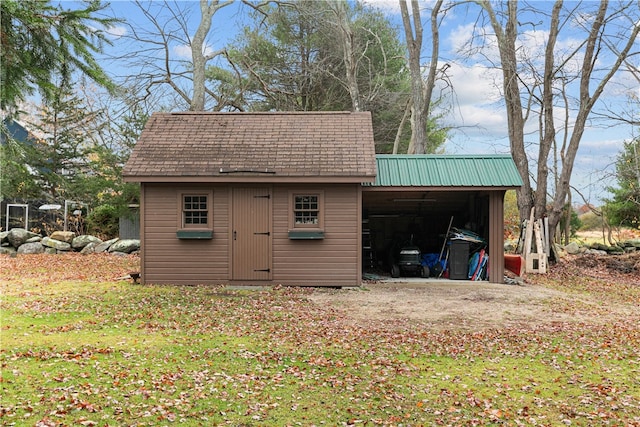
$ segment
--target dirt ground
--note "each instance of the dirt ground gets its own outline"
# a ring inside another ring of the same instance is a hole
[[[372,322],[410,322],[428,325],[432,328],[474,330],[492,328],[517,327],[523,325],[549,325],[566,322],[591,323],[622,321],[630,315],[638,315],[637,308],[629,302],[601,298],[594,294],[559,290],[534,283],[536,278],[525,278],[522,284],[493,284],[486,282],[414,279],[381,280],[367,283],[363,287],[337,290],[317,289],[308,297],[317,304],[329,305],[344,312],[349,319],[356,323],[366,325]],[[640,254],[632,256],[578,257],[563,261],[554,266],[554,274],[558,277],[568,274],[578,274],[610,280],[612,284],[620,283],[640,286]]]

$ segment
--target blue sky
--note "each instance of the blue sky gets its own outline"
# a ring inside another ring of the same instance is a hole
[[[444,124],[454,128],[445,146],[446,154],[469,153],[508,153],[507,122],[501,95],[501,70],[489,67],[486,58],[497,57],[496,46],[489,46],[463,61],[459,50],[469,39],[477,16],[472,9],[459,8],[448,14],[441,27],[441,53],[440,65],[449,64],[447,72],[454,90],[446,106],[447,111],[443,119]],[[608,120],[593,120],[585,131],[575,163],[572,184],[597,204],[604,195],[603,186],[614,184],[612,178],[613,164],[625,141],[637,137],[637,129]],[[215,50],[224,47],[247,21],[247,6],[237,3],[219,10],[213,18],[212,31],[207,40],[208,49]],[[629,73],[621,73],[611,83],[603,95],[600,107],[605,103],[613,109],[624,109],[634,111],[638,116],[638,81]],[[544,51],[544,42],[548,25],[540,21],[526,31],[521,39],[521,50],[528,52],[529,58],[540,58]],[[141,30],[149,25],[133,2],[126,0],[111,1],[109,13],[133,23]],[[403,37],[398,2],[393,0],[368,0],[369,4],[383,9]],[[564,31],[558,42],[558,49],[569,50],[582,40],[580,32],[570,30]],[[112,29],[114,45],[109,52],[115,54],[130,47],[120,38],[128,31],[124,26],[119,26]],[[180,6],[190,8],[189,33],[194,34],[199,18],[198,1],[181,2]],[[424,12],[422,19],[425,31],[423,54],[423,62],[428,64],[430,43],[428,13]],[[172,53],[177,59],[190,59],[189,45],[185,44],[174,44]],[[537,150],[536,120],[531,120],[528,129],[532,152]],[[123,72],[116,62],[107,66],[116,74]],[[537,7],[546,7],[550,10],[552,2],[533,2]],[[630,62],[637,70],[640,59],[634,58]],[[161,19],[166,19],[167,13],[159,10]],[[571,7],[576,2],[565,2],[565,7]],[[604,69],[608,58],[602,57]],[[564,111],[557,111],[559,121]],[[162,2],[156,2],[152,5],[157,8]],[[635,95],[635,104],[629,101]],[[574,203],[581,200],[575,195]],[[423,5],[428,8],[429,3],[425,1]]]

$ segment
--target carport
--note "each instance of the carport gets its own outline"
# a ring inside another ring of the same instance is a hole
[[[439,254],[451,248],[451,242],[446,239],[450,227],[471,232],[482,238],[486,243],[484,247],[488,255],[488,280],[493,283],[504,283],[504,195],[507,190],[520,187],[522,182],[511,156],[507,155],[376,155],[377,173],[375,182],[362,185],[362,223],[363,270],[388,272],[399,249],[406,246],[418,247],[423,254]]]

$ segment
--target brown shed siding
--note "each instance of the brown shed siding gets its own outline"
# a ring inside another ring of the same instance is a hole
[[[223,283],[228,276],[228,228],[229,200],[228,189],[223,186],[179,186],[155,184],[143,184],[141,191],[144,202],[144,209],[141,213],[141,231],[145,243],[142,252],[144,266],[143,275],[145,283],[196,284],[203,283]],[[176,234],[178,227],[181,207],[177,201],[180,193],[207,190],[213,189],[213,240],[179,240]]]
[[[360,212],[361,202],[360,185],[345,184],[324,187],[310,186],[279,186],[274,188],[273,221],[274,237],[273,259],[273,282],[290,285],[351,286],[360,285],[360,250],[361,216]],[[289,218],[289,192],[294,191],[311,191],[323,189],[324,199],[324,240],[292,240],[288,238]]]
[[[141,232],[145,243],[142,250],[144,283],[171,284],[210,284],[239,283],[256,284],[261,283],[312,286],[355,286],[360,284],[361,189],[359,184],[321,185],[308,186],[286,184],[255,188],[270,188],[272,196],[272,249],[271,280],[233,280],[233,249],[231,215],[235,215],[233,211],[233,195],[240,192],[233,190],[244,186],[230,186],[213,184],[177,186],[170,184],[147,184],[142,185],[144,208],[141,213]],[[290,192],[308,192],[321,191],[324,198],[324,240],[291,240],[289,236]],[[213,238],[204,240],[181,240],[176,237],[180,214],[179,194],[206,191],[213,189]],[[252,253],[247,253],[246,257],[253,257]]]

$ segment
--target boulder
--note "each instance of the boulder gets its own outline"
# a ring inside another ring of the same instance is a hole
[[[602,243],[596,243],[598,242],[592,244],[588,246],[590,247],[588,248],[599,251],[603,251],[608,252],[609,248],[609,246]]]
[[[625,253],[625,249],[619,246],[617,246],[613,245],[615,246],[610,246],[606,251],[608,254],[613,255],[621,255]]]
[[[67,251],[71,250],[71,244],[69,243],[58,240],[48,237],[44,237],[41,242],[45,247],[53,248],[59,251]]]
[[[18,228],[14,228],[8,231],[7,238],[10,244],[15,248],[19,247],[25,243],[30,239],[38,236],[40,236],[25,229]]]
[[[39,242],[35,242],[31,243],[25,243],[19,246],[17,250],[18,255],[19,254],[37,254],[44,253],[45,249],[45,247]]]
[[[80,250],[85,247],[85,246],[91,242],[102,243],[102,240],[101,240],[94,236],[88,235],[82,235],[74,238],[73,239],[71,245],[75,250]]]
[[[8,238],[7,240],[8,232],[9,231],[2,231],[4,232],[0,232],[0,245],[8,244]]]
[[[140,248],[140,240],[136,239],[122,239],[124,240],[119,240],[110,246],[109,252],[122,252],[128,254],[137,250]]]
[[[129,254],[124,252],[114,251],[115,252],[110,252],[110,255],[118,256],[125,257],[123,256],[128,256]]]
[[[552,243],[554,251],[556,256],[561,259],[566,257],[567,253],[566,249],[563,246],[556,243]]]
[[[592,243],[594,244],[590,245],[590,249],[598,251],[603,251],[609,254],[623,254],[624,252],[623,248],[620,246],[615,245],[611,246],[600,243]]]
[[[0,247],[0,255],[8,255],[15,256],[15,255],[17,252],[16,248],[15,248],[11,246],[6,246],[8,247]]]
[[[38,235],[36,235],[28,239],[25,243],[28,243],[41,242],[42,238],[42,236]]]
[[[590,255],[608,255],[607,251],[598,249],[591,249],[591,248],[586,250],[585,254]]]
[[[53,239],[71,244],[75,236],[75,232],[65,231],[54,231],[49,237]]]
[[[569,254],[574,255],[580,253],[580,251],[581,251],[579,246],[576,242],[572,242],[570,243],[564,247],[564,250]]]
[[[58,252],[55,248],[51,247],[46,247],[45,245],[44,249],[44,253],[46,254],[50,254],[54,255],[58,253]]]
[[[119,240],[118,238],[114,238],[103,242],[99,244],[94,247],[94,252],[97,253],[101,253],[105,252],[115,243]]]
[[[623,243],[625,247],[629,247],[640,248],[640,239],[629,239],[631,240],[627,240]]]
[[[95,250],[95,249],[99,244],[103,244],[101,243],[94,242],[90,242],[79,252],[82,254],[88,254],[97,252]]]
[[[509,240],[504,242],[504,249],[505,253],[515,253],[517,248],[517,241]]]

